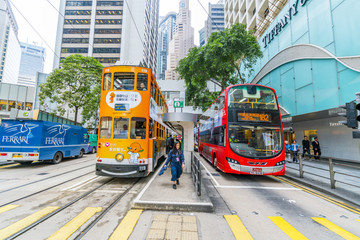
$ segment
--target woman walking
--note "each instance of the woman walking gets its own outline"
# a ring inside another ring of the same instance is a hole
[[[176,189],[176,185],[179,185],[179,179],[182,173],[182,171],[185,165],[184,160],[184,156],[180,148],[180,143],[178,142],[177,141],[174,145],[173,149],[169,152],[167,162],[166,160],[165,166],[167,167],[170,162],[171,166],[171,172],[172,178],[171,176],[171,181],[173,181],[173,188]]]

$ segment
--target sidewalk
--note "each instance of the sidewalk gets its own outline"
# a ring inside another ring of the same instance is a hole
[[[303,178],[300,178],[299,167],[299,163],[292,163],[292,159],[286,159],[286,171],[285,176],[289,178],[294,181],[298,182],[311,187],[317,190],[333,196],[346,201],[355,205],[360,206],[360,179],[351,176],[343,175],[344,174],[352,175],[360,177],[360,168],[353,167],[349,166],[343,166],[342,164],[336,163],[334,164],[335,180],[335,189],[331,189],[330,180],[329,163],[323,160],[303,160],[303,172],[304,170]]]

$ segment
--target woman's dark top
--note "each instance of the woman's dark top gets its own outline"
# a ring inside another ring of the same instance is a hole
[[[168,155],[168,158],[165,164],[166,165],[168,165],[169,161],[172,164],[176,164],[176,163],[180,164],[184,163],[184,156],[181,150],[177,151],[171,150]]]

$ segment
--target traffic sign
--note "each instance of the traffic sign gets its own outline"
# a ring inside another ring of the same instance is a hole
[[[174,105],[173,103],[174,108],[183,108],[184,106],[184,101],[174,101]]]

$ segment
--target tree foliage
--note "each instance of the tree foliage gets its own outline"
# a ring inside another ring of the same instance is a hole
[[[219,92],[210,92],[207,86],[208,81],[212,82],[221,88],[221,93],[227,86],[240,83],[244,83],[245,74],[240,69],[240,63],[242,64],[244,72],[246,71],[250,73],[253,71],[253,66],[259,58],[263,56],[255,36],[250,32],[246,30],[246,26],[241,24],[235,24],[230,28],[221,31],[212,33],[205,46],[192,48],[187,56],[180,61],[177,69],[181,78],[185,80],[186,86],[186,101],[195,107],[199,107],[204,110],[210,105],[219,94]]]
[[[58,112],[62,117],[66,112],[64,108],[66,106],[75,111],[75,122],[77,122],[78,114],[79,110],[82,109],[83,123],[84,123],[92,118],[97,113],[99,106],[98,100],[100,97],[101,79],[103,66],[98,61],[92,57],[83,56],[79,54],[75,54],[67,57],[61,61],[61,68],[56,69],[51,72],[46,82],[40,85],[40,90],[39,97],[41,104],[44,104],[46,98],[49,98],[50,102],[56,102],[58,105]]]

